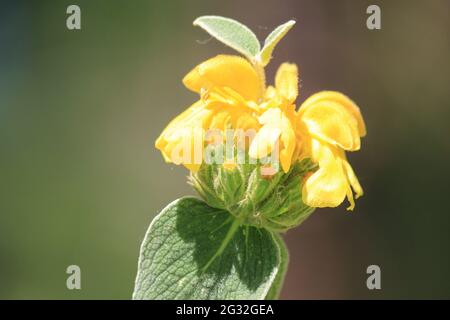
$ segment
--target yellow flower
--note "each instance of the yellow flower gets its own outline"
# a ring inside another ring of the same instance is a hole
[[[215,138],[205,137],[205,131],[213,129],[222,130],[231,129],[259,129],[260,125],[257,118],[259,109],[257,103],[262,95],[262,91],[260,78],[251,64],[246,60],[237,56],[219,55],[198,65],[184,77],[183,82],[187,88],[200,94],[201,99],[171,121],[156,140],[155,147],[161,151],[166,161],[184,165],[192,171],[197,171],[203,160],[204,145]]]
[[[354,210],[354,202],[352,188],[357,198],[363,195],[363,191],[345,155],[345,151],[355,151],[360,149],[360,137],[365,136],[366,132],[364,121],[356,104],[343,94],[331,91],[325,91],[313,95],[302,104],[298,112],[299,133],[303,140],[303,147],[300,158],[310,158],[319,165],[319,169],[306,179],[302,191],[303,201],[308,205],[314,207],[335,207],[342,203],[346,195],[350,205],[347,210]]]
[[[274,151],[279,151],[279,160],[284,172],[288,172],[291,165],[296,144],[295,126],[296,120],[295,106],[294,103],[298,93],[298,72],[296,64],[283,63],[279,68],[276,74],[275,83],[275,87],[269,86],[266,91],[265,96],[265,100],[260,106],[262,114],[259,118],[262,127],[257,134],[250,147],[249,154],[251,157],[259,159],[267,156]]]
[[[350,204],[348,209],[352,210],[354,206],[353,191],[357,198],[364,193],[345,155],[345,151],[355,151],[360,149],[361,139],[366,133],[364,121],[356,104],[343,94],[331,91],[324,91],[313,95],[304,102],[296,113],[295,108],[295,101],[298,95],[298,70],[295,64],[283,63],[276,72],[275,85],[265,88],[263,72],[259,71],[245,59],[237,56],[219,55],[200,64],[184,77],[183,82],[187,88],[199,94],[200,99],[170,122],[156,141],[155,145],[162,153],[166,161],[184,165],[195,173],[205,159],[205,147],[211,144],[224,143],[229,137],[223,132],[228,129],[253,130],[256,134],[250,141],[248,155],[255,160],[275,155],[284,172],[288,172],[293,162],[307,158],[318,164],[318,170],[307,177],[303,185],[302,194],[304,203],[312,207],[336,207],[347,197]],[[224,168],[234,168],[236,164],[234,159],[225,159]],[[207,134],[213,130],[220,132],[219,137]],[[237,141],[236,136],[232,136],[233,143]]]

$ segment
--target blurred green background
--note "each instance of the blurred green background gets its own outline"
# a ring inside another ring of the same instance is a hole
[[[312,93],[325,89],[339,90],[351,96],[361,107],[368,129],[361,151],[349,156],[366,192],[353,213],[346,212],[345,207],[319,210],[300,227],[286,234],[291,260],[282,299],[323,298],[450,298],[450,212],[449,208],[450,152],[449,133],[450,105],[450,26],[448,1],[234,1],[7,1],[0,4],[0,299],[130,299],[133,287],[140,243],[151,220],[166,204],[183,195],[194,193],[186,183],[187,170],[166,164],[152,144],[167,122],[197,98],[182,86],[180,78],[196,64],[219,53],[231,51],[191,24],[198,15],[215,14],[232,17],[248,25],[262,39],[276,26],[292,18],[298,23],[277,48],[268,70],[268,80],[282,61],[290,61],[299,64],[302,82],[300,102]],[[366,28],[366,7],[377,3],[382,9],[382,30],[372,32]],[[82,14],[82,31],[69,31],[66,27],[66,9],[69,4],[79,4]],[[382,291],[369,291],[366,287],[366,267],[372,264],[381,266]],[[66,289],[66,267],[72,264],[80,265],[82,274],[82,290]]]

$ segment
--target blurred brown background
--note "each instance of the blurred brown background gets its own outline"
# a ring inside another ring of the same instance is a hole
[[[193,192],[185,182],[186,169],[166,164],[152,144],[169,120],[197,98],[182,86],[181,79],[190,68],[207,58],[222,52],[232,52],[191,24],[198,15],[211,14],[227,16],[243,22],[255,31],[261,40],[276,26],[290,19],[297,19],[297,25],[278,46],[268,70],[268,80],[281,62],[290,61],[299,64],[302,81],[300,102],[312,93],[326,89],[339,90],[351,96],[361,107],[368,129],[361,151],[350,155],[350,160],[367,194],[357,202],[354,213],[345,212],[345,207],[319,210],[300,227],[286,234],[291,260],[282,299],[322,298],[367,299],[389,298],[450,298],[450,217],[449,210],[450,146],[449,142],[450,96],[448,91],[450,72],[449,1],[241,1],[9,1],[0,3],[0,299],[105,299],[130,299],[133,288],[140,242],[153,216],[170,201]],[[65,27],[66,9],[69,4],[79,4],[82,12],[82,31],[70,31]],[[380,5],[382,13],[382,30],[372,32],[366,28],[366,7],[371,4]],[[366,267],[372,264],[381,266],[382,291],[369,291],[366,287]],[[82,290],[66,290],[66,266],[78,264],[82,271]]]

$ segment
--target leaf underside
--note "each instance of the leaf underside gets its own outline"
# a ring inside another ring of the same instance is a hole
[[[194,26],[199,26],[219,41],[239,52],[251,60],[260,52],[260,44],[255,34],[246,26],[232,19],[218,16],[203,16],[198,18],[194,22]]]

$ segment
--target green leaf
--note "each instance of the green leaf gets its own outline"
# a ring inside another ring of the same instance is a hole
[[[232,19],[218,16],[203,16],[196,19],[193,24],[202,28],[212,36],[223,43],[239,52],[251,60],[254,60],[260,49],[260,44],[255,34],[246,26]]]
[[[172,202],[153,220],[142,244],[133,299],[265,299],[279,273],[283,253],[278,242],[271,232],[254,227],[241,225],[234,217],[224,210],[211,208],[198,198],[186,197]]]
[[[296,22],[293,20],[291,20],[279,26],[271,32],[264,42],[264,46],[259,55],[259,59],[263,66],[267,65],[272,57],[272,53],[275,47],[278,43],[287,33],[294,25]]]

